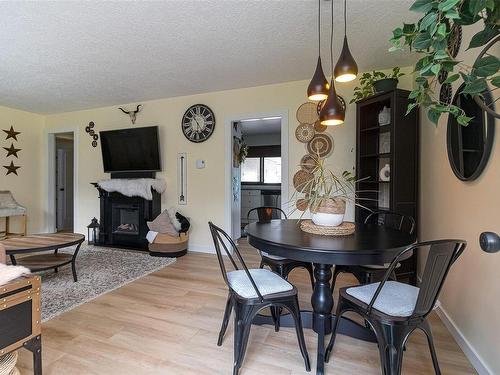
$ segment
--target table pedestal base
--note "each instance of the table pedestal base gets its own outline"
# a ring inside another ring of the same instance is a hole
[[[376,343],[377,341],[374,332],[370,329],[346,317],[341,317],[341,319],[338,330],[338,334],[341,334],[365,341]],[[304,328],[313,329],[313,311],[301,311],[301,315],[302,323]],[[274,324],[271,316],[263,315],[257,315],[252,323],[256,325],[267,325],[274,326]],[[287,313],[283,313],[280,317],[280,327],[295,327],[293,319],[291,315]],[[336,317],[332,314],[331,320],[332,326]]]

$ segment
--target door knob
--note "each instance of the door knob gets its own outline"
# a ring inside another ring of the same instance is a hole
[[[498,234],[491,232],[483,232],[480,236],[479,240],[481,248],[486,252],[491,253],[495,253],[500,251],[500,237]]]

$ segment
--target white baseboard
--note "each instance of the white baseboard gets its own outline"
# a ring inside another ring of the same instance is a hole
[[[435,309],[436,312],[439,317],[448,330],[452,335],[457,343],[460,347],[479,375],[493,375],[493,371],[487,367],[483,360],[469,342],[459,329],[443,307],[439,301],[437,301]]]
[[[194,252],[205,253],[214,254],[216,253],[214,247],[212,246],[201,245],[193,244],[189,243],[188,247],[188,251],[190,252]]]

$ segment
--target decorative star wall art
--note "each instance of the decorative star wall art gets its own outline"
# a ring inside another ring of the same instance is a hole
[[[18,175],[16,170],[20,168],[20,166],[15,166],[12,160],[10,163],[10,165],[4,165],[3,167],[7,169],[7,171],[6,175],[8,175],[12,173],[16,175]]]
[[[13,157],[19,158],[18,153],[21,149],[15,147],[13,141],[18,141],[18,136],[22,132],[15,131],[12,125],[9,130],[3,129],[3,132],[7,134],[5,140],[13,139],[10,143],[10,147],[3,147],[7,152],[6,158]],[[2,165],[7,171],[6,175],[13,174],[18,175],[17,170],[22,167],[16,166],[12,160],[9,165]]]
[[[12,142],[10,147],[3,147],[7,152],[7,157],[11,156],[12,155],[18,158],[18,152],[22,150],[21,149],[15,148],[13,143]]]
[[[16,141],[18,140],[17,137],[17,135],[21,134],[21,132],[16,132],[13,127],[12,125],[9,130],[3,130],[7,135],[6,140],[10,139],[8,138],[12,138]]]

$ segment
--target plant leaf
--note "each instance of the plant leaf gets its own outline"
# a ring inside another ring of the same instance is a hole
[[[419,33],[416,37],[413,44],[413,47],[418,50],[423,50],[429,48],[431,44],[432,40],[431,36],[429,32],[422,32],[424,33]]]
[[[433,5],[433,0],[416,0],[414,4],[410,7],[410,11],[420,12],[422,13],[426,13],[433,8],[434,4]]]
[[[483,78],[479,78],[470,82],[465,85],[462,91],[463,94],[468,94],[472,95],[479,94],[488,89],[487,84],[485,79]]]
[[[462,0],[446,0],[438,5],[438,10],[445,12],[453,8],[456,4],[460,2]]]
[[[438,125],[438,122],[442,112],[434,108],[430,107],[427,114],[430,121],[436,125]]]
[[[469,2],[469,7],[468,7],[471,14],[477,14],[486,7],[486,5],[488,1],[486,0],[475,0]]]
[[[468,49],[473,48],[479,47],[486,44],[488,42],[494,37],[498,34],[499,31],[494,27],[492,26],[486,26],[485,29],[475,34],[472,38],[469,45]]]
[[[460,78],[460,75],[458,74],[454,74],[450,76],[442,83],[451,83],[455,81]]]
[[[491,55],[482,58],[476,62],[474,66],[473,65],[474,70],[474,74],[480,77],[487,77],[496,74],[500,68],[500,60],[496,57]]]
[[[430,12],[432,13],[429,13],[421,20],[419,30],[421,31],[425,30],[434,23],[436,22],[438,14],[436,13]]]
[[[491,81],[492,84],[497,87],[500,87],[500,76],[495,76],[497,77],[493,77],[493,79]]]
[[[462,125],[463,126],[467,126],[469,123],[473,118],[474,117],[469,117],[465,115],[460,115],[456,117],[458,124]]]
[[[405,116],[409,114],[414,108],[418,106],[418,103],[414,102],[413,103],[409,103],[407,109]]]

